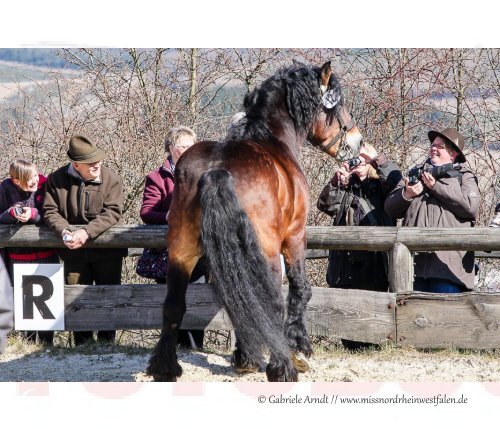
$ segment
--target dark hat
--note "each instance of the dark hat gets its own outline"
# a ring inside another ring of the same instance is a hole
[[[458,153],[457,157],[455,161],[461,163],[465,163],[466,159],[462,151],[464,147],[464,137],[456,129],[452,128],[447,128],[440,132],[434,130],[428,131],[428,137],[431,143],[433,142],[435,138],[439,136],[452,146],[454,150]]]
[[[90,142],[87,138],[81,135],[74,135],[70,138],[69,145],[69,150],[66,152],[71,161],[79,163],[92,163],[100,161],[105,157],[104,151],[97,147],[94,143]]]

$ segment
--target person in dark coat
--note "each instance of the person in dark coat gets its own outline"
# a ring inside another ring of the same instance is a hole
[[[162,166],[151,172],[146,177],[145,186],[143,194],[143,200],[140,212],[141,219],[145,224],[158,225],[164,225],[168,224],[168,216],[174,188],[175,165],[182,154],[197,141],[196,132],[185,126],[176,126],[169,129],[164,141],[164,148],[166,155],[166,159]],[[196,347],[201,348],[203,344],[204,330],[192,330],[190,331],[180,330],[178,343],[186,347]],[[191,283],[197,280],[205,274],[204,273],[201,262],[195,267],[191,279]],[[166,283],[166,277],[155,278],[156,282],[162,284]]]
[[[360,152],[360,163],[348,172],[348,166],[344,165],[324,188],[319,197],[317,204],[319,210],[332,216],[334,225],[345,226],[395,226],[396,222],[383,209],[385,199],[402,177],[399,168],[382,154],[377,155],[376,149],[365,143]],[[327,273],[327,282],[330,287],[384,291],[388,291],[387,264],[388,260],[385,252],[355,251],[340,251],[332,250],[329,255],[329,261]]]
[[[43,224],[43,208],[46,177],[39,173],[36,165],[23,159],[17,159],[10,164],[9,177],[0,183],[0,224]],[[59,263],[59,258],[55,249],[51,248],[9,248],[4,251],[5,264],[12,284],[14,264],[47,263]],[[40,343],[47,345],[52,345],[54,335],[53,331],[28,331],[25,338],[30,342],[34,342],[37,336]]]
[[[110,169],[101,164],[106,154],[86,137],[79,135],[73,135],[70,140],[67,154],[71,162],[52,173],[48,177],[44,207],[45,211],[45,224],[63,240],[66,247],[60,250],[60,256],[64,263],[65,284],[104,285],[114,285],[121,284],[121,274],[123,259],[127,254],[127,249],[92,249],[83,247],[87,240],[95,238],[119,222],[122,216],[123,196],[123,185],[120,177]],[[75,345],[79,345],[91,340],[93,336],[92,331],[74,332]],[[98,331],[97,338],[102,341],[114,341],[116,332],[112,330]]]
[[[343,167],[337,171],[335,175],[322,191],[316,205],[320,211],[332,216],[334,225],[343,226],[395,226],[396,222],[384,210],[384,200],[401,179],[401,172],[394,162],[387,160],[384,154],[378,154],[373,146],[365,143],[362,147],[357,161],[358,165],[350,169],[348,163],[344,163]],[[327,271],[327,282],[329,287],[351,289],[358,289],[387,292],[389,287],[388,274],[388,257],[387,252],[377,252],[354,250],[330,250]],[[345,348],[354,349],[367,345],[359,342],[342,339]]]
[[[474,225],[479,206],[480,198],[477,179],[471,170],[465,167],[466,159],[462,151],[464,146],[464,138],[455,128],[448,128],[440,132],[432,130],[427,134],[431,143],[428,160],[423,165],[424,171],[416,184],[411,184],[407,178],[403,178],[385,201],[385,210],[392,216],[403,219],[403,226],[416,227],[442,227],[469,228]],[[474,252],[470,251],[447,250],[441,251],[416,253],[414,259],[415,273],[414,290],[418,291],[440,293],[458,293],[473,290],[475,270]],[[442,177],[436,178],[424,170],[428,168],[453,164],[458,163],[458,170],[452,170]]]

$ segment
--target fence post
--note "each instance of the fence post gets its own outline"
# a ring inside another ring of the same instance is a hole
[[[398,292],[413,291],[413,257],[409,249],[403,243],[396,242],[389,254],[389,281],[391,292]]]

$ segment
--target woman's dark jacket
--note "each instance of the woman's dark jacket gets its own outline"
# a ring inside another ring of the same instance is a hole
[[[381,153],[373,164],[376,169],[379,178],[367,178],[362,182],[354,173],[350,179],[348,186],[344,189],[340,188],[334,180],[325,186],[318,199],[317,206],[319,210],[333,217],[333,224],[340,226],[395,226],[396,221],[384,212],[384,202],[389,193],[394,189],[402,177],[401,173],[396,164],[387,160]],[[333,251],[329,251],[329,260],[327,272],[327,282],[330,287],[384,291],[388,291],[388,257],[386,252],[354,251]]]
[[[168,168],[168,161],[158,169],[151,172],[146,176],[145,186],[143,196],[143,202],[140,211],[141,218],[145,224],[167,224],[166,216],[170,208],[174,186],[174,176],[170,168]]]
[[[33,192],[25,191],[16,186],[9,177],[0,183],[0,224],[13,224],[24,225],[15,218],[12,207],[18,205],[22,207],[29,207],[31,210],[31,217],[26,224],[43,224],[43,209],[45,190],[46,176],[39,174],[39,182],[37,191]],[[55,249],[41,248],[34,249],[32,248],[11,248],[6,251],[8,259],[29,262],[33,262],[42,261],[48,258],[54,257],[57,253]]]

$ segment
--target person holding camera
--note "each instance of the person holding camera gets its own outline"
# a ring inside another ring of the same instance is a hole
[[[43,208],[46,177],[38,172],[36,165],[23,159],[17,159],[10,163],[9,177],[0,183],[0,224],[43,224]],[[55,249],[45,248],[8,248],[4,253],[5,265],[10,278],[13,283],[13,270],[14,264],[38,263],[58,263],[59,259]],[[51,345],[53,340],[53,332],[49,331],[26,332],[26,340],[34,342],[38,333],[38,341],[46,345]]]
[[[431,144],[428,158],[424,164],[415,170],[417,175],[414,185],[405,177],[391,193],[385,202],[385,210],[391,216],[403,219],[403,226],[418,227],[459,227],[464,228],[473,227],[478,210],[480,198],[477,179],[473,173],[463,165],[467,161],[462,151],[464,146],[464,138],[455,128],[447,128],[440,132],[432,130],[427,133]],[[420,252],[415,254],[414,261],[415,271],[414,290],[419,291],[441,293],[458,293],[474,289],[474,252],[452,251]]]
[[[83,247],[87,241],[96,237],[118,223],[122,219],[123,187],[121,177],[108,167],[101,165],[106,153],[83,135],[73,135],[70,139],[67,154],[70,162],[48,176],[45,203],[45,224],[63,240],[65,247],[59,250],[59,254],[64,263],[64,271],[65,283],[69,285],[79,284],[86,285],[120,285],[123,257],[127,256],[127,249],[117,248],[90,248]],[[93,339],[92,331],[73,332],[75,345],[80,345]],[[116,330],[102,330],[97,333],[97,340],[113,342],[115,338]]]
[[[401,172],[396,164],[386,158],[384,154],[378,154],[374,147],[364,142],[361,148],[359,158],[354,158],[344,163],[323,190],[317,202],[318,209],[332,217],[334,225],[345,226],[395,226],[395,220],[386,214],[384,210],[384,202],[386,197],[395,187],[402,178]],[[387,291],[389,286],[388,277],[388,256],[386,252],[357,251],[347,250],[330,250],[326,277],[329,287],[378,291]],[[349,349],[356,349],[367,344],[342,339],[343,346]]]

